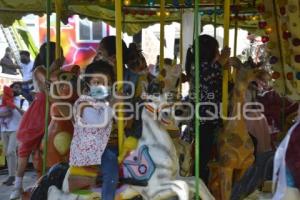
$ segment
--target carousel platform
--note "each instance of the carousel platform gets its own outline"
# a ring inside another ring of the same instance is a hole
[[[13,190],[13,186],[7,186],[2,184],[2,183],[7,177],[7,173],[5,173],[5,170],[1,170],[3,173],[0,172],[0,200],[8,200],[12,190]],[[255,192],[250,195],[246,198],[243,200],[271,200],[272,198],[271,194],[269,193],[263,192],[256,190]],[[25,173],[24,182],[24,187],[25,189],[33,185],[36,180],[36,173],[32,170],[30,170]]]
[[[13,186],[8,186],[1,184],[6,180],[7,176],[7,173],[0,173],[0,200],[9,200],[9,196],[10,196],[12,189],[13,191]],[[36,173],[32,170],[25,172],[24,183],[23,182],[25,190],[28,187],[33,185],[36,180]]]

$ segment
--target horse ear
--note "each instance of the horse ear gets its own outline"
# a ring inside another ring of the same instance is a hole
[[[145,100],[147,95],[146,96],[147,92],[147,88],[148,86],[146,81],[142,81],[141,84],[142,93],[141,94],[141,98]]]
[[[148,94],[162,94],[162,89],[164,86],[164,82],[157,78],[155,79],[154,79],[148,84],[146,92]]]
[[[141,82],[142,89],[142,93],[147,93],[147,88],[148,86],[146,82],[144,81]]]
[[[76,74],[80,74],[80,66],[76,65],[75,65],[73,66],[72,67],[71,72]]]

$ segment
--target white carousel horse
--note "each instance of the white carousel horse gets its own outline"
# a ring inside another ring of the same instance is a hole
[[[179,200],[187,200],[192,199],[195,191],[196,183],[195,177],[183,177],[179,176],[179,163],[175,147],[168,133],[165,128],[166,126],[172,126],[172,124],[176,124],[174,117],[172,115],[172,109],[173,103],[168,102],[166,96],[159,94],[157,95],[148,95],[147,98],[148,102],[144,103],[144,108],[142,112],[143,128],[143,133],[141,138],[140,138],[137,150],[147,146],[148,148],[149,154],[156,168],[148,181],[148,186],[141,186],[127,185],[125,190],[121,193],[122,199],[129,199],[139,194],[146,200],[165,199],[172,197],[177,196]],[[84,197],[69,193],[69,187],[68,180],[69,172],[67,172],[63,185],[63,191],[58,190],[55,186],[51,186],[48,191],[48,200],[71,200],[75,199],[79,200],[84,199],[92,199],[95,197]],[[198,187],[200,198],[204,200],[214,200],[214,198],[200,178]]]

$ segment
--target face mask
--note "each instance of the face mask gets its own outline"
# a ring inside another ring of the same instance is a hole
[[[104,99],[110,96],[111,92],[111,88],[107,86],[99,85],[97,86],[90,86],[90,96],[91,96],[96,99]]]

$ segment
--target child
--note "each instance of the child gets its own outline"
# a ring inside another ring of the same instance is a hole
[[[7,127],[7,125],[11,119],[12,117],[12,109],[14,109],[14,96],[12,88],[5,86],[3,88],[2,104],[0,106],[0,128],[3,129],[5,127]],[[4,130],[0,130],[2,131]]]
[[[20,123],[21,117],[24,112],[22,109],[22,101],[20,97],[21,84],[16,82],[9,86],[11,87],[4,86],[4,93],[1,108],[7,108],[10,113],[9,118],[4,115],[4,119],[1,115],[5,113],[0,113],[0,118],[2,123],[0,125],[2,137],[3,143],[4,141],[4,146],[7,163],[9,175],[8,179],[2,183],[8,186],[12,185],[15,180],[15,176],[17,164],[16,148],[17,148],[16,136],[16,132]]]
[[[74,108],[74,133],[70,150],[70,166],[82,166],[101,165],[101,172],[103,177],[102,194],[102,199],[107,200],[114,200],[115,193],[118,182],[118,160],[117,141],[109,141],[112,128],[112,106],[114,102],[108,100],[110,96],[110,87],[113,82],[114,77],[113,68],[107,63],[103,61],[96,61],[86,67],[84,81],[86,85],[83,89],[84,92],[75,103]]]
[[[201,132],[200,137],[200,155],[201,159],[200,166],[200,176],[203,181],[207,183],[209,175],[208,163],[211,158],[211,154],[215,138],[215,133],[217,133],[222,125],[222,121],[219,115],[216,119],[209,119],[209,112],[214,113],[216,109],[220,110],[220,107],[222,99],[222,67],[225,66],[229,59],[230,53],[230,48],[226,47],[219,53],[219,46],[218,41],[214,38],[208,35],[199,35],[199,57],[200,73],[201,75],[199,92],[200,90],[200,102],[209,103],[213,103],[217,107],[207,105],[201,106],[199,110],[200,118],[200,128]],[[186,61],[186,70],[190,83],[190,97],[192,101],[195,93],[195,71],[194,73],[195,59],[194,61],[195,56],[193,52],[195,52],[195,42],[192,48],[188,49]]]

